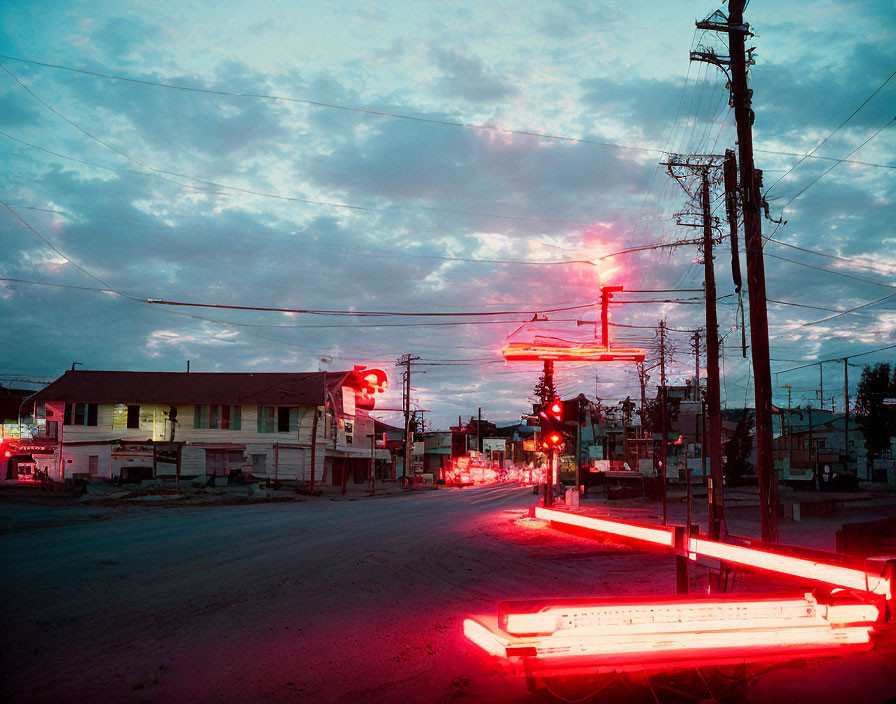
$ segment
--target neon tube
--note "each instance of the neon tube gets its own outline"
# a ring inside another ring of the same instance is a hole
[[[579,634],[547,637],[535,645],[538,657],[602,656],[625,655],[642,657],[646,660],[655,659],[657,655],[699,650],[708,651],[719,651],[751,649],[765,649],[776,650],[783,647],[813,649],[866,644],[870,642],[870,628],[866,626],[832,629],[828,624],[808,627],[779,628],[679,633],[645,633],[638,637],[634,635],[616,635],[604,637],[584,637]]]
[[[508,343],[503,346],[502,351],[504,358],[509,361],[536,361],[543,360],[566,361],[631,361],[642,362],[647,354],[644,349],[608,348],[600,345],[578,344],[567,346],[556,346],[540,344],[520,343]]]
[[[495,633],[478,622],[472,619],[465,619],[463,623],[464,634],[469,640],[477,645],[488,653],[497,657],[506,657],[509,641],[500,637]]]
[[[644,526],[618,521],[587,516],[541,507],[535,507],[535,518],[561,523],[648,542],[666,547],[673,548],[672,528]]]
[[[689,557],[703,556],[751,567],[795,576],[851,589],[889,596],[890,590],[889,580],[872,576],[862,570],[818,562],[804,558],[786,555],[782,555],[747,547],[721,543],[701,538],[690,538],[689,543]]]
[[[825,615],[828,607],[819,606],[813,597],[809,596],[798,599],[702,600],[680,600],[666,602],[651,600],[640,603],[614,603],[610,600],[599,600],[592,604],[548,605],[534,612],[506,614],[504,630],[513,635],[542,633],[549,634],[572,630],[581,633],[592,630],[604,634],[641,631],[650,629],[675,631],[716,628],[721,631],[735,626],[739,629],[813,623],[826,625]],[[876,620],[879,614],[877,606],[855,605],[858,610],[848,610],[853,604],[834,607],[842,610],[836,613],[840,624]]]
[[[888,599],[892,598],[892,585],[889,579],[858,569],[820,562],[811,559],[773,553],[764,550],[692,537],[688,542],[688,557],[693,560],[703,557],[779,573],[846,588],[881,595]],[[672,527],[654,527],[583,515],[535,506],[535,516],[552,522],[580,527],[600,532],[643,541],[666,547],[675,548]]]

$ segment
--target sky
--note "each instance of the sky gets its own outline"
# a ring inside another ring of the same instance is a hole
[[[13,2],[0,8],[0,364],[0,384],[37,388],[70,368],[173,371],[239,371],[278,372],[350,369],[355,363],[387,369],[392,386],[379,408],[401,408],[400,356],[413,354],[412,397],[431,428],[445,428],[478,413],[497,423],[516,421],[529,407],[540,364],[502,361],[503,340],[536,314],[561,336],[593,336],[600,285],[623,285],[611,308],[613,344],[647,348],[649,366],[658,361],[656,325],[669,325],[668,381],[682,385],[696,365],[689,331],[704,325],[703,268],[695,245],[616,252],[694,238],[695,229],[678,224],[690,198],[662,164],[675,154],[721,154],[735,147],[736,131],[722,70],[688,58],[692,50],[727,51],[722,38],[696,29],[694,22],[728,6],[697,2],[327,2]],[[864,364],[896,359],[896,12],[891,1],[755,2],[744,13],[753,30],[754,146],[771,218],[763,222],[774,403],[810,404],[843,410],[843,362],[793,368],[850,354],[849,386],[853,395]],[[722,403],[733,408],[753,405],[752,371],[741,353],[741,323],[726,237],[715,256],[723,376]],[[641,393],[633,364],[556,363],[556,388],[566,399],[582,392],[610,404]],[[146,299],[256,308],[421,315],[344,315],[162,305]],[[713,189],[713,212],[728,233],[719,189]],[[660,381],[657,369],[649,372],[648,396]],[[400,414],[384,410],[376,416],[397,424]]]

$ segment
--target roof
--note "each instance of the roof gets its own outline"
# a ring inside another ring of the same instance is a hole
[[[70,370],[35,395],[32,400],[42,402],[113,403],[203,404],[260,405],[323,405],[325,397],[324,383],[331,392],[339,389],[349,372],[279,373],[201,372],[153,372]]]

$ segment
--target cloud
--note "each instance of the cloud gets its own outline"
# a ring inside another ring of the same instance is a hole
[[[460,49],[433,48],[431,54],[435,65],[441,75],[433,81],[432,89],[439,95],[458,98],[475,103],[484,102],[496,102],[513,97],[519,93],[507,76],[502,76],[493,68],[480,58]]]

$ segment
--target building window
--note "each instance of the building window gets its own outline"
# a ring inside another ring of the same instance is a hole
[[[354,420],[345,420],[344,423],[345,440],[347,445],[353,445],[354,424]]]
[[[259,406],[258,410],[257,433],[272,433],[277,432],[282,433],[293,432],[297,432],[299,428],[299,407],[275,406]]]
[[[257,433],[272,433],[276,431],[276,425],[275,421],[277,408],[273,406],[258,406],[257,425]]]
[[[194,429],[204,429],[241,430],[241,406],[235,405],[224,405],[213,404],[209,405],[194,405]]]
[[[65,410],[64,425],[96,426],[98,414],[98,403],[74,403],[76,404],[65,403]]]
[[[278,432],[294,432],[298,431],[299,423],[299,411],[298,407],[278,407]]]
[[[139,429],[140,425],[140,405],[127,405],[127,428]]]

